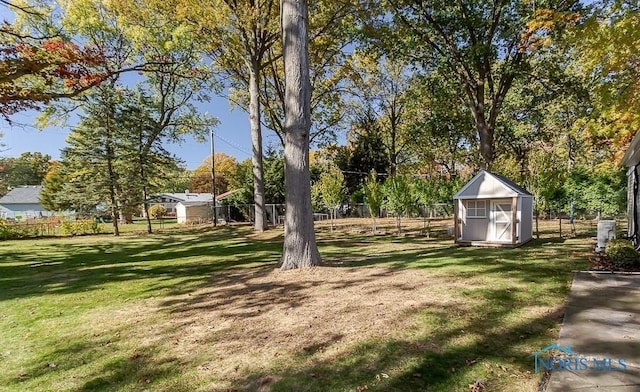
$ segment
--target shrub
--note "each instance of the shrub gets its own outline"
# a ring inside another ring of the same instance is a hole
[[[167,214],[167,210],[166,209],[163,205],[159,204],[155,204],[149,208],[148,212],[151,217],[155,219],[160,219],[166,215]]]
[[[18,239],[32,237],[38,237],[41,233],[41,227],[44,225],[38,224],[31,224],[10,222],[10,221],[4,219],[0,219],[0,239],[4,240],[13,239]]]
[[[615,265],[636,264],[638,263],[638,253],[635,249],[631,241],[627,240],[619,239],[614,239],[607,243],[605,252],[610,261]]]
[[[101,225],[95,220],[80,220],[72,221],[64,220],[61,225],[61,233],[64,235],[74,235],[93,234],[98,234],[101,230]]]

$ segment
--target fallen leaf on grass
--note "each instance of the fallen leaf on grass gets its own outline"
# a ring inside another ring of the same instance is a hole
[[[470,390],[470,392],[482,392],[486,391],[486,386],[482,380],[478,380],[472,384],[469,384]]]

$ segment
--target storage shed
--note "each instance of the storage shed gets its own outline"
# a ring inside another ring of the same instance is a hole
[[[198,223],[202,223],[206,221],[211,221],[213,216],[212,207],[212,202],[192,201],[182,201],[175,204],[177,223],[187,223],[191,222]]]
[[[454,222],[455,242],[462,245],[495,246],[517,247],[532,239],[533,229],[533,196],[524,189],[512,181],[500,175],[481,170],[478,174],[471,179],[459,192],[454,195]]]

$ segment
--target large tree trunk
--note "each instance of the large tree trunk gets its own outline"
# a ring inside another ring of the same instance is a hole
[[[149,209],[147,200],[148,196],[146,186],[143,186],[143,206],[142,204],[143,211],[143,215],[144,215],[146,219],[147,231],[148,234],[152,234],[152,230],[151,219],[149,215]]]
[[[107,167],[109,179],[109,194],[110,198],[111,208],[112,223],[114,232],[114,236],[119,236],[119,227],[118,222],[119,216],[117,202],[117,198],[116,194],[115,185],[116,178],[112,160],[112,149],[110,139],[109,139],[107,147]]]
[[[468,99],[468,104],[473,116],[479,138],[479,150],[482,159],[480,163],[481,169],[491,170],[490,169],[494,159],[494,129],[495,119],[492,120],[490,115],[488,119],[485,115],[485,98],[484,79],[481,75],[486,75],[487,70],[480,70],[480,74],[483,82],[476,85],[466,82],[466,91]],[[492,112],[498,113],[497,108],[492,107]]]
[[[111,209],[112,223],[114,232],[114,236],[119,236],[119,227],[118,223],[119,215],[118,216],[117,192],[116,188],[117,180],[113,162],[115,155],[112,138],[110,119],[113,118],[113,114],[115,110],[111,104],[111,102],[108,102],[108,110],[106,128],[107,135],[106,136],[105,146],[107,169],[109,181],[109,194],[111,205]]]
[[[260,113],[259,88],[259,64],[254,59],[251,68],[249,86],[250,102],[249,111],[252,145],[252,156],[254,189],[254,210],[255,214],[254,225],[254,230],[260,232],[264,231],[267,227],[264,193],[263,168],[262,136],[261,132]]]
[[[147,232],[148,234],[152,234],[152,230],[151,219],[149,215],[148,196],[147,188],[146,183],[147,185],[146,173],[144,169],[144,165],[142,157],[144,152],[139,151],[138,163],[139,167],[139,173],[142,184],[142,201],[143,199],[142,208],[142,213],[146,220]]]
[[[308,52],[308,14],[306,0],[282,0],[281,6],[282,18],[284,71],[285,75],[285,146],[284,151],[286,205],[282,270],[315,266],[322,262],[316,245],[311,198],[309,163],[309,148],[311,119],[310,112],[310,98],[311,92],[309,75]]]
[[[480,141],[480,152],[482,157],[481,168],[488,170],[490,170],[494,157],[494,131],[492,127],[485,121],[478,121],[477,124],[477,129]]]

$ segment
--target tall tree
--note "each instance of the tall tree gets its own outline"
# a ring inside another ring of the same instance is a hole
[[[359,125],[376,123],[375,127],[379,130],[378,135],[383,142],[383,146],[387,156],[389,172],[392,176],[396,171],[398,166],[406,160],[406,153],[410,140],[408,133],[407,120],[408,102],[407,97],[411,79],[408,68],[401,61],[393,61],[386,58],[358,52],[349,61],[348,72],[350,81],[349,90],[352,96],[357,97],[352,103],[356,116],[351,120]],[[360,129],[368,131],[367,127],[352,127],[351,131],[356,132]]]
[[[139,197],[133,197],[133,203],[125,203],[134,206],[136,200],[140,200],[143,208],[143,214],[147,219],[147,230],[150,234],[152,230],[148,208],[148,200],[150,194],[159,190],[162,182],[157,180],[161,175],[163,166],[176,165],[176,159],[164,148],[164,144],[178,141],[186,134],[200,135],[206,131],[207,123],[206,116],[202,121],[194,121],[195,109],[189,106],[189,100],[192,94],[189,85],[183,86],[181,82],[186,81],[180,78],[172,79],[171,73],[167,72],[160,79],[150,78],[150,82],[155,81],[161,85],[153,86],[157,88],[153,96],[146,96],[142,90],[130,91],[125,91],[126,99],[121,111],[114,120],[118,126],[131,130],[123,138],[124,147],[128,153],[124,158],[132,166],[141,189]],[[131,195],[131,191],[123,194]]]
[[[59,162],[53,162],[50,166],[48,171],[44,179],[43,184],[44,186],[40,194],[40,202],[44,208],[50,211],[61,211],[69,209],[68,205],[60,201],[59,195],[63,192],[63,188],[66,181],[65,177],[61,174],[62,164]]]
[[[625,153],[627,144],[640,127],[640,7],[637,1],[627,0],[602,0],[592,2],[593,12],[583,23],[573,30],[568,42],[570,47],[569,54],[574,61],[573,65],[589,82],[592,106],[590,115],[586,119],[585,125],[591,136],[616,149],[614,158],[619,161]]]
[[[384,201],[384,194],[382,186],[378,180],[378,174],[372,169],[364,184],[363,189],[365,197],[365,202],[367,203],[372,220],[372,231],[375,235],[377,229],[376,226],[376,219],[379,217],[380,211]]]
[[[311,90],[309,75],[308,34],[308,10],[306,0],[282,0],[281,11],[284,68],[285,80],[285,110],[284,143],[286,204],[283,254],[281,262],[283,270],[312,267],[321,264],[321,258],[317,248],[314,229],[313,214],[311,203],[311,192],[309,162],[309,149],[311,122],[310,102]]]
[[[117,127],[114,120],[122,97],[116,92],[114,80],[99,87],[91,96],[87,98],[84,113],[77,127],[73,129],[67,138],[67,147],[61,152],[66,175],[69,180],[64,190],[68,202],[75,209],[81,211],[90,211],[96,208],[99,204],[104,203],[108,206],[113,224],[114,235],[119,236],[119,225],[120,203],[123,183],[128,183],[117,170],[117,162],[121,145],[122,129]]]
[[[312,120],[310,139],[312,143],[321,146],[335,140],[336,134],[345,121],[345,108],[343,96],[346,75],[344,71],[349,55],[349,45],[353,43],[356,37],[355,28],[358,24],[358,15],[363,11],[358,0],[315,0],[309,3],[310,10],[309,31],[310,80],[311,88],[310,108]],[[268,128],[273,129],[284,146],[284,133],[285,77],[282,62],[277,61],[282,55],[280,46],[275,46],[268,54],[271,60],[265,70],[265,75],[261,88],[261,99],[264,110],[264,120]]]
[[[379,123],[376,119],[365,116],[356,120],[347,133],[347,144],[343,146],[332,145],[320,151],[319,156],[337,166],[344,172],[346,190],[347,194],[352,196],[352,200],[356,202],[362,202],[358,197],[363,182],[367,174],[373,170],[378,173],[388,173],[390,168],[388,156],[384,141],[381,134]]]
[[[229,86],[240,92],[240,96],[248,99],[231,96],[234,102],[241,105],[249,114],[252,150],[254,198],[255,210],[254,230],[263,232],[267,227],[265,204],[263,156],[260,94],[259,90],[265,67],[281,57],[269,58],[268,54],[278,43],[278,0],[243,0],[239,1],[223,0],[194,4],[190,1],[183,1],[182,10],[186,19],[193,22],[202,32],[206,39],[203,43],[204,48],[211,56],[217,69],[226,75]]]
[[[340,206],[344,198],[344,177],[341,171],[336,166],[331,166],[328,170],[321,173],[319,181],[315,185],[318,189],[321,198],[324,205],[330,212],[330,223],[331,231],[333,231],[335,217],[337,208]]]
[[[127,144],[132,158],[119,161],[133,166],[136,175],[133,182],[121,183],[118,195],[123,198],[119,205],[120,211],[128,221],[133,210],[142,205],[147,217],[147,196],[154,187],[153,175],[160,161],[170,165],[174,160],[162,147],[162,143],[181,141],[186,134],[203,138],[208,128],[215,125],[217,120],[197,113],[194,102],[208,100],[208,91],[216,89],[208,67],[203,64],[199,49],[193,42],[194,32],[186,24],[167,16],[172,6],[175,13],[175,4],[151,2],[145,4],[130,1],[114,2],[67,0],[63,5],[63,23],[69,30],[100,47],[107,58],[107,67],[116,75],[127,70],[140,70],[145,77],[139,85],[139,91],[121,91],[128,96],[128,104],[118,108],[118,126],[127,127],[131,130],[128,140],[124,135],[121,142]],[[129,185],[140,185],[140,194],[134,196],[134,188]],[[146,230],[152,231],[149,219]]]
[[[266,151],[264,162],[265,182],[265,197],[268,202],[278,204],[285,203],[285,161],[282,150],[277,150],[269,145]]]
[[[401,216],[407,214],[415,201],[413,192],[412,192],[409,180],[405,175],[396,175],[390,177],[385,181],[384,186],[385,200],[384,204],[387,210],[395,215],[396,221],[396,227],[399,235],[401,232]]]
[[[390,0],[391,24],[387,12],[383,12],[377,21],[380,33],[386,42],[384,47],[389,56],[402,55],[424,69],[443,68],[451,78],[456,78],[462,88],[461,92],[471,112],[479,138],[479,150],[483,159],[482,166],[490,167],[495,157],[495,143],[494,136],[497,122],[505,97],[516,79],[528,65],[529,55],[550,35],[549,31],[575,19],[575,12],[579,6],[579,1],[548,1],[524,2],[516,0],[486,2],[482,1],[467,1],[451,2],[439,0],[416,2],[404,0]]]
[[[15,158],[0,158],[0,194],[4,194],[12,187],[24,185],[41,185],[51,164],[51,156],[37,152],[26,152]]]
[[[477,156],[476,149],[472,147],[477,145],[476,132],[466,104],[458,95],[459,85],[439,72],[435,71],[427,75],[420,75],[414,78],[406,99],[412,103],[407,109],[407,131],[411,136],[407,150],[410,160],[416,171],[422,174],[445,175],[452,179],[458,176],[458,171],[464,167],[477,167]]]
[[[238,170],[238,162],[235,158],[224,153],[215,153],[214,167],[216,176],[216,194],[218,195],[237,188],[242,185],[237,182]],[[202,163],[192,174],[189,183],[189,189],[191,192],[204,193],[211,193],[211,156],[208,156]]]

